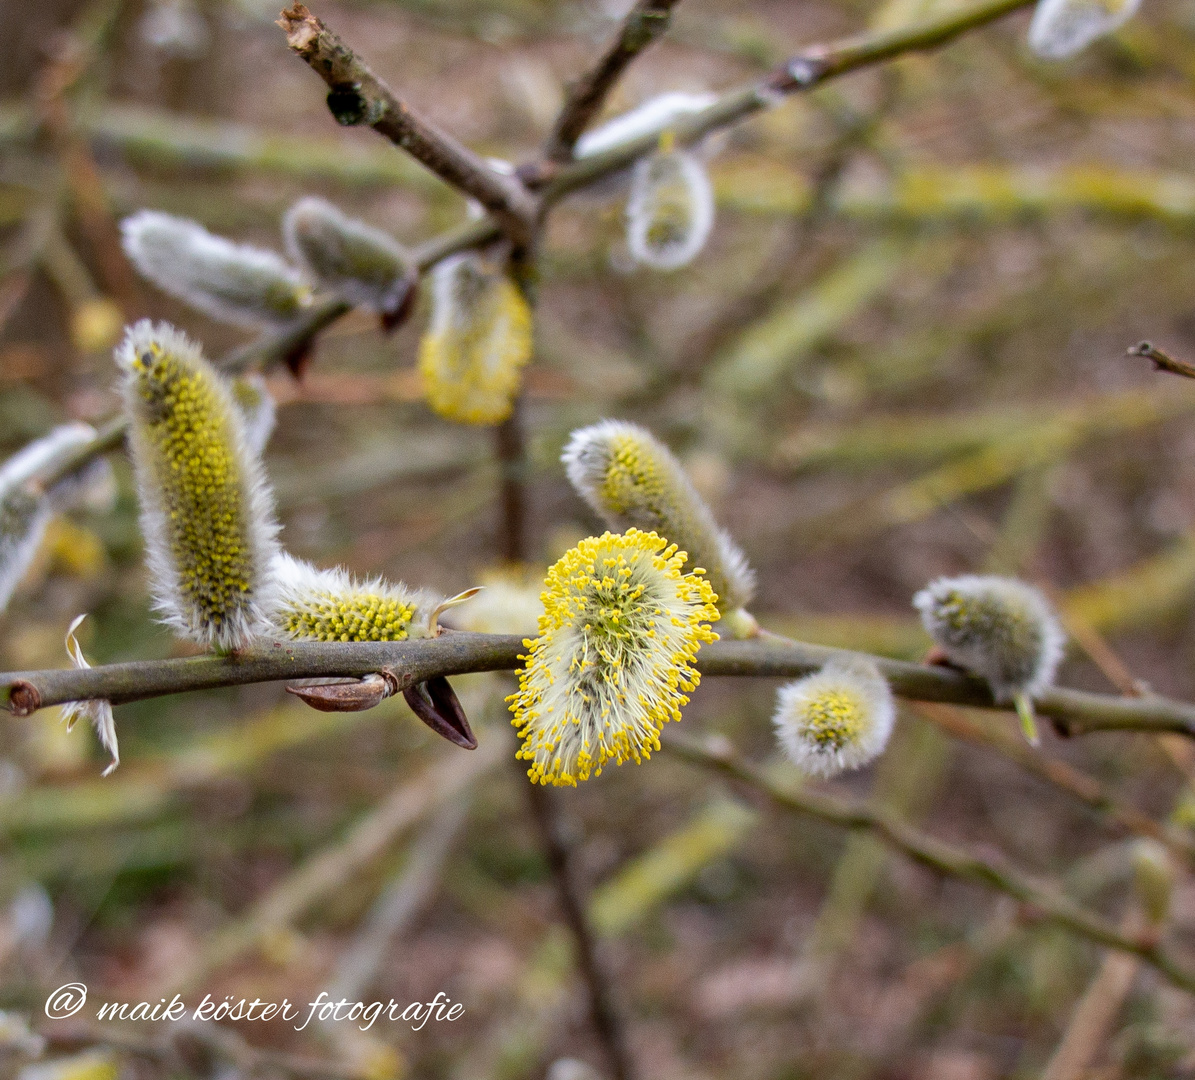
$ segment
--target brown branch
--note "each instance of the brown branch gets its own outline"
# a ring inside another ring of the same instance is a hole
[[[278,25],[286,31],[288,44],[329,86],[328,105],[337,121],[343,125],[367,124],[411,155],[446,182],[477,200],[501,221],[506,231],[519,243],[527,240],[538,217],[536,201],[517,178],[499,173],[483,159],[400,100],[340,38],[300,2],[284,11]]]
[[[563,163],[571,160],[575,143],[601,109],[608,95],[631,62],[667,30],[672,9],[679,0],[639,0],[624,19],[618,35],[611,43],[591,71],[570,85],[565,103],[555,122],[546,150],[547,160]]]
[[[558,900],[573,938],[577,963],[588,990],[591,1022],[606,1051],[614,1080],[632,1080],[636,1075],[623,1021],[615,1000],[613,988],[597,954],[596,939],[579,886],[575,880],[570,848],[561,835],[550,791],[540,785],[524,783],[527,799],[556,888]],[[516,759],[515,764],[520,780],[525,781],[523,766]]]
[[[971,719],[960,709],[940,704],[922,702],[917,705],[917,713],[952,736],[993,750],[1010,759],[1022,768],[1084,803],[1129,833],[1159,841],[1185,863],[1195,862],[1195,842],[1184,830],[1163,825],[1134,807],[1119,800],[1097,780],[1061,760],[1049,756],[1030,746],[1013,729],[997,730]]]
[[[238,685],[319,677],[358,677],[390,670],[400,690],[438,676],[516,668],[525,648],[520,637],[448,631],[439,638],[388,642],[259,642],[231,657],[210,655],[103,665],[81,670],[72,668],[0,673],[0,705],[19,715],[28,715],[40,707],[101,697],[117,704],[176,693]],[[1125,698],[1054,687],[1035,698],[1035,710],[1072,734],[1117,730],[1145,733],[1174,732],[1195,739],[1195,705],[1159,696]],[[706,676],[792,678],[818,670],[831,658],[861,654],[792,640],[776,643],[758,639],[749,641],[719,641],[701,648],[696,667]],[[899,697],[998,709],[985,682],[949,668],[871,657]]]
[[[1152,361],[1156,370],[1162,370],[1185,377],[1195,379],[1195,366],[1186,361],[1175,359],[1148,341],[1143,341],[1127,349],[1127,355],[1137,357],[1144,357]]]
[[[813,817],[848,829],[868,831],[902,854],[940,874],[965,880],[1013,897],[1039,918],[1104,947],[1141,958],[1177,986],[1195,993],[1195,970],[1184,965],[1158,942],[1156,933],[1129,934],[1068,897],[1051,884],[1038,882],[1019,870],[942,841],[912,827],[882,809],[863,805],[825,792],[785,787],[769,778],[765,770],[739,757],[724,739],[703,741],[671,732],[663,744],[664,751],[729,778],[760,795],[781,809]]]

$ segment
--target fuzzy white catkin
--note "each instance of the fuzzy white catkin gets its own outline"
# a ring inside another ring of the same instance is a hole
[[[311,297],[301,275],[274,252],[242,244],[212,234],[195,221],[145,209],[121,221],[123,249],[141,274],[167,293],[219,321],[250,328],[285,324],[301,313]]]
[[[151,584],[157,610],[172,628],[197,643],[224,651],[242,648],[263,629],[274,601],[272,567],[278,548],[272,495],[256,452],[248,444],[242,415],[226,382],[204,358],[198,346],[170,325],[143,320],[130,328],[115,357],[124,374],[124,397]]]
[[[684,150],[659,151],[635,164],[627,206],[627,242],[631,255],[640,263],[661,270],[677,269],[691,262],[703,248],[712,230],[715,212],[713,190],[705,168],[692,153]]]
[[[80,478],[63,481],[48,491],[28,486],[40,471],[61,454],[92,441],[96,431],[87,424],[73,423],[60,426],[23,448],[0,466],[0,612],[6,607],[16,586],[29,568],[54,513],[88,497],[93,481],[103,484],[110,475],[106,462],[89,466]]]
[[[612,529],[623,530],[632,527],[659,533],[687,553],[686,568],[702,567],[718,598],[718,607],[725,617],[747,606],[753,596],[756,579],[745,557],[727,533],[718,524],[672,452],[646,429],[627,422],[606,420],[573,432],[561,456],[570,484]]]
[[[1130,20],[1139,8],[1140,0],[1038,0],[1028,34],[1029,47],[1038,55],[1048,59],[1062,59],[1075,55],[1099,38],[1112,33]]]
[[[589,157],[645,136],[659,134],[683,118],[704,110],[717,100],[716,94],[708,93],[669,92],[651,98],[633,109],[582,135],[575,144],[574,157],[579,158]]]
[[[391,313],[400,307],[415,283],[410,254],[390,235],[343,213],[338,207],[319,197],[305,197],[291,207],[283,218],[283,233],[288,254],[317,283],[341,293],[349,302],[381,314]]]
[[[995,576],[965,575],[937,579],[916,595],[913,602],[927,631],[950,660],[987,681],[997,702],[1009,702],[1021,696],[1031,699],[1052,684],[1064,652],[1065,634],[1049,602],[1037,588],[1016,579]]]
[[[896,713],[895,702],[889,686],[874,663],[862,658],[832,659],[820,671],[785,685],[778,691],[774,722],[777,737],[788,758],[802,771],[813,776],[828,777],[845,770],[859,768],[876,758],[886,747],[894,725]]]

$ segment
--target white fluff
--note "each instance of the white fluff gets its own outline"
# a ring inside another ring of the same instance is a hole
[[[1037,588],[1016,579],[997,576],[964,575],[937,579],[915,595],[913,605],[919,611],[926,630],[951,661],[988,681],[997,702],[1008,702],[1021,695],[1031,699],[1052,684],[1063,655],[1066,636],[1049,602]]]
[[[1141,0],[1038,0],[1028,34],[1029,47],[1038,55],[1048,59],[1062,59],[1077,54],[1097,39],[1113,32],[1126,23],[1137,11]]]
[[[778,739],[787,756],[801,771],[813,776],[828,777],[845,770],[859,768],[876,758],[886,747],[895,722],[896,708],[891,689],[874,663],[864,658],[831,659],[820,671],[783,686],[779,691],[773,721]],[[839,712],[827,711],[827,702],[839,704]]]
[[[118,744],[111,703],[103,699],[91,699],[63,704],[61,713],[69,731],[79,718],[85,718],[91,723],[103,748],[110,754],[112,761],[101,775],[106,777],[116,769],[120,761]],[[73,666],[78,669],[87,669],[91,666],[85,657],[75,635],[75,631],[85,618],[86,614],[75,617],[68,629],[65,640],[66,649]]]
[[[574,155],[578,159],[595,155],[645,136],[662,133],[680,119],[702,111],[717,101],[717,96],[711,93],[668,92],[647,100],[635,108],[608,121],[597,128],[582,135],[575,144]]]
[[[130,442],[140,504],[140,523],[146,547],[146,559],[155,609],[166,623],[183,636],[205,646],[227,651],[244,647],[268,625],[268,617],[276,601],[272,577],[275,556],[279,548],[272,490],[264,474],[259,455],[250,446],[241,413],[227,383],[203,357],[200,347],[187,336],[165,322],[156,324],[145,318],[131,327],[115,353],[116,363],[126,373],[123,386],[126,413],[130,418]],[[165,352],[178,355],[205,370],[225,416],[243,485],[243,509],[254,577],[251,594],[244,605],[228,615],[228,622],[220,631],[207,624],[182,591],[183,568],[177,566],[171,548],[171,534],[179,526],[170,519],[156,462],[157,450],[146,435],[133,361],[155,342]]]
[[[86,497],[94,482],[111,476],[106,462],[87,467],[81,478],[63,480],[48,492],[35,483],[37,474],[64,452],[86,444],[95,437],[96,431],[87,424],[74,423],[60,426],[20,450],[0,467],[0,612],[6,607],[15,589],[35,556],[55,511],[72,504],[80,496]]]
[[[231,387],[233,396],[243,420],[246,442],[252,451],[260,457],[276,425],[276,404],[263,377],[259,374],[252,373],[240,376],[234,380]]]
[[[217,320],[249,328],[284,324],[298,315],[310,296],[300,274],[273,252],[213,235],[197,222],[161,212],[143,210],[121,222],[123,248],[140,273],[164,291]]]
[[[627,242],[631,255],[640,263],[662,270],[673,270],[690,263],[703,248],[712,230],[715,214],[715,204],[713,190],[705,168],[691,153],[682,149],[655,153],[636,162],[627,204]]]
[[[351,303],[379,313],[389,313],[398,307],[414,284],[410,271],[412,259],[409,253],[390,235],[344,213],[332,203],[317,197],[305,197],[293,205],[283,218],[283,233],[288,254],[315,282],[338,291]]]

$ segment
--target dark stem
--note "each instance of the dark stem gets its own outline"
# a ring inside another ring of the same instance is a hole
[[[522,397],[516,397],[509,417],[494,429],[495,450],[500,470],[500,535],[499,546],[502,558],[509,563],[520,563],[526,558],[526,502],[525,477],[526,467],[525,436],[522,420]]]
[[[552,792],[538,784],[528,783],[523,766],[516,759],[515,764],[521,785],[526,789],[528,805],[540,837],[542,848],[552,874],[560,906],[573,937],[577,962],[588,990],[591,1022],[603,1045],[615,1080],[632,1080],[636,1075],[622,1019],[615,1003],[613,988],[597,957],[595,939],[571,865],[571,851],[559,833],[557,809],[552,805]]]
[[[566,101],[555,123],[546,148],[546,155],[549,160],[561,163],[571,161],[574,144],[601,109],[608,95],[630,63],[666,30],[670,22],[671,10],[679,0],[638,0],[623,21],[618,35],[610,44],[593,69],[570,85]]]
[[[400,100],[342,40],[299,2],[283,12],[278,24],[286,31],[288,46],[308,64],[329,85],[328,106],[341,125],[367,124],[411,155],[451,186],[477,200],[501,221],[512,238],[525,240],[533,229],[537,214],[536,200],[516,177],[504,175],[487,164],[485,160]]]

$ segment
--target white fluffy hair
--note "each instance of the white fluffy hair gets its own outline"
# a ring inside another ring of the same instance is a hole
[[[301,274],[274,252],[215,236],[196,221],[145,209],[121,221],[123,249],[141,274],[167,293],[219,321],[249,328],[284,324],[296,315],[307,293]],[[294,305],[271,308],[271,293],[275,300],[289,297]]]
[[[1038,589],[1018,579],[989,575],[966,575],[936,579],[914,596],[913,605],[919,611],[926,630],[951,661],[988,681],[997,702],[1007,702],[1022,694],[1031,699],[1052,684],[1064,652],[1066,635],[1047,599]],[[959,603],[970,605],[970,613],[960,610]]]
[[[673,91],[664,93],[649,99],[633,109],[580,136],[575,145],[574,156],[578,158],[589,157],[645,136],[662,132],[678,120],[702,111],[717,101],[717,95],[708,92],[690,93]]]
[[[1028,43],[1033,52],[1046,59],[1062,59],[1077,54],[1097,39],[1113,32],[1126,23],[1137,11],[1141,0],[1072,0],[1038,0],[1028,34]]]
[[[715,203],[713,189],[705,168],[692,153],[685,150],[671,150],[641,158],[635,165],[626,209],[628,249],[636,261],[658,270],[675,270],[691,262],[704,247],[712,230],[715,218]],[[670,219],[672,224],[682,226],[678,235],[668,235],[662,240],[651,235],[663,219]]]
[[[743,553],[725,530],[718,526],[709,507],[701,497],[672,451],[644,427],[623,421],[605,420],[574,431],[560,456],[570,483],[586,502],[612,529],[621,531],[631,526],[661,534],[687,552],[690,564],[704,567],[718,597],[718,608],[725,613],[746,607],[755,593],[755,575]],[[667,485],[666,505],[631,513],[606,504],[601,492],[612,458],[612,444],[621,439],[633,440],[664,475]]]
[[[226,381],[203,356],[200,346],[173,326],[144,319],[131,326],[115,353],[116,362],[125,374],[123,389],[126,413],[130,418],[130,442],[140,504],[140,523],[146,547],[146,558],[154,606],[164,622],[185,637],[207,647],[226,652],[244,647],[268,627],[268,618],[277,599],[273,578],[275,558],[279,550],[273,495],[258,454],[253,451],[246,436],[243,418]],[[176,354],[205,374],[223,410],[242,484],[245,530],[254,581],[246,604],[229,614],[222,628],[217,629],[190,608],[180,586],[180,568],[175,564],[169,537],[173,527],[165,507],[154,460],[155,450],[143,431],[134,359],[154,343],[164,352]]]
[[[773,721],[778,739],[788,758],[805,774],[827,778],[845,770],[859,768],[876,758],[886,747],[895,723],[896,707],[890,687],[874,663],[863,657],[833,658],[819,671],[779,688]],[[859,713],[850,721],[858,727],[848,738],[818,737],[817,718],[809,712],[822,697],[839,693],[853,702]]]

